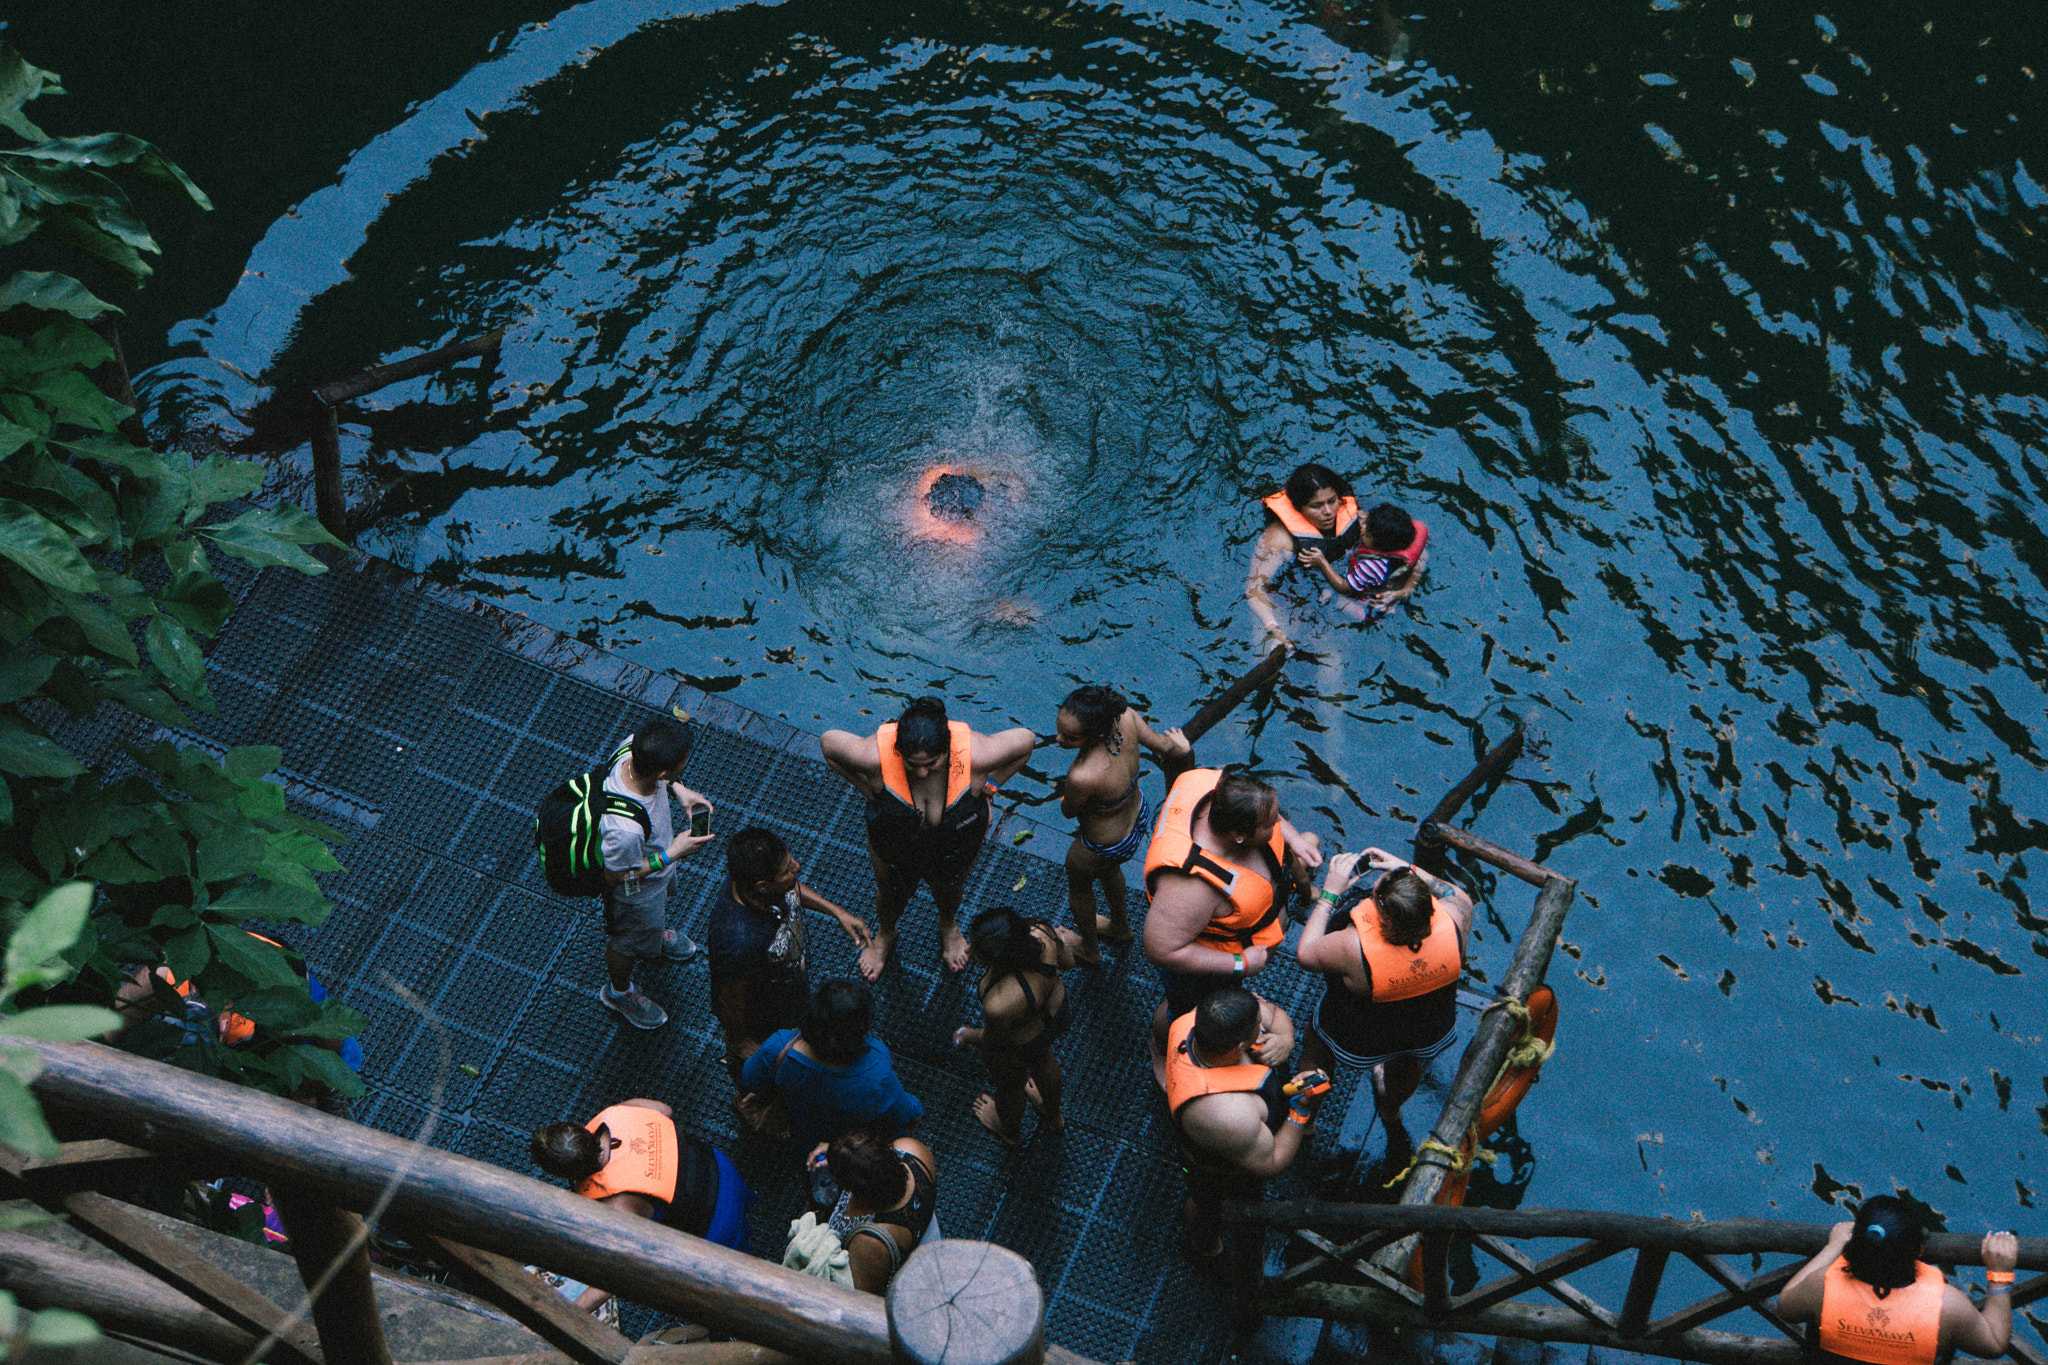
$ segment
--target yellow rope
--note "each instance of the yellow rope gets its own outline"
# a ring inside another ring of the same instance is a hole
[[[1519,1033],[1495,1076],[1481,1095],[1489,1097],[1509,1070],[1520,1067],[1540,1069],[1555,1052],[1555,1041],[1546,1042],[1535,1035],[1533,1019],[1526,1002],[1509,997],[1490,1002],[1480,1013],[1500,1010],[1518,1021]],[[1391,1189],[1405,1181],[1421,1162],[1424,1154],[1433,1151],[1448,1158],[1447,1166],[1452,1175],[1467,1171],[1474,1160],[1483,1160],[1490,1164],[1497,1162],[1499,1153],[1485,1149],[1476,1149],[1469,1158],[1463,1152],[1429,1138],[1419,1145],[1408,1164],[1382,1187]],[[1467,1139],[1477,1130],[1476,1113],[1472,1124],[1467,1131]]]

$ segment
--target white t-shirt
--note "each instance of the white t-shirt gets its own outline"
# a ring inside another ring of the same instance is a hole
[[[674,871],[673,863],[657,872],[646,872],[647,849],[665,850],[674,838],[668,787],[661,783],[652,795],[642,796],[626,785],[625,775],[632,758],[624,755],[608,773],[603,789],[638,802],[649,813],[650,833],[643,839],[639,824],[629,816],[606,814],[600,820],[604,864],[609,870],[618,871],[640,868],[642,876],[636,888],[629,893],[623,883],[612,887],[613,901],[622,906],[665,907],[668,882]]]

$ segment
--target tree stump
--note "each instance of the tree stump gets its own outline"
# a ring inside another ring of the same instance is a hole
[[[900,1360],[914,1365],[1040,1365],[1044,1358],[1044,1297],[1028,1261],[1010,1250],[985,1242],[945,1239],[917,1250],[897,1274],[886,1294],[892,1346]]]

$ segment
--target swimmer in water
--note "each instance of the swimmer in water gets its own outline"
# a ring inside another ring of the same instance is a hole
[[[1062,813],[1077,818],[1077,832],[1065,858],[1070,913],[1081,938],[1074,956],[1085,965],[1100,965],[1100,939],[1122,946],[1134,940],[1127,916],[1127,890],[1121,866],[1141,850],[1150,834],[1150,808],[1140,788],[1140,745],[1162,759],[1190,754],[1192,746],[1179,729],[1156,732],[1119,693],[1107,687],[1089,684],[1075,690],[1062,702],[1056,721],[1056,741],[1061,748],[1076,751],[1062,794]],[[1110,912],[1105,919],[1096,913],[1095,886],[1100,883]]]
[[[1291,643],[1269,592],[1285,574],[1303,564],[1302,553],[1314,549],[1328,561],[1341,561],[1359,546],[1362,529],[1357,502],[1345,480],[1323,465],[1310,463],[1293,470],[1282,491],[1261,500],[1268,515],[1267,525],[1255,545],[1245,589],[1246,597],[1265,634],[1265,647]]]
[[[1374,506],[1366,516],[1363,542],[1351,551],[1340,572],[1319,546],[1306,546],[1296,553],[1297,566],[1323,579],[1334,592],[1361,602],[1364,625],[1375,625],[1386,619],[1415,591],[1427,569],[1428,526],[1396,507],[1385,503]]]
[[[970,951],[956,921],[967,878],[989,830],[993,790],[1027,763],[1037,737],[1021,726],[987,737],[948,717],[942,700],[928,696],[913,701],[896,722],[881,726],[872,738],[830,729],[820,739],[825,761],[868,799],[867,827],[879,928],[859,957],[859,971],[869,982],[878,979],[895,945],[898,921],[920,882],[928,885],[938,910],[942,957],[949,972],[966,967]]]

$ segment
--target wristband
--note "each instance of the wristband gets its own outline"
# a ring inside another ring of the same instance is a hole
[[[2010,1286],[2014,1280],[2014,1271],[1999,1271],[1987,1270],[1985,1276],[1987,1284],[1995,1286]]]
[[[1326,887],[1319,892],[1318,900],[1327,902],[1334,905],[1340,901],[1341,893],[1334,892]]]
[[[1307,1126],[1312,1122],[1312,1116],[1290,1107],[1287,1114],[1287,1122]]]
[[[1246,970],[1244,956],[1240,951],[1232,954],[1234,964],[1233,969],[1235,977],[1241,980],[1244,976]]]
[[[645,856],[649,871],[658,872],[668,865],[668,860],[665,854],[659,850],[652,850]]]

